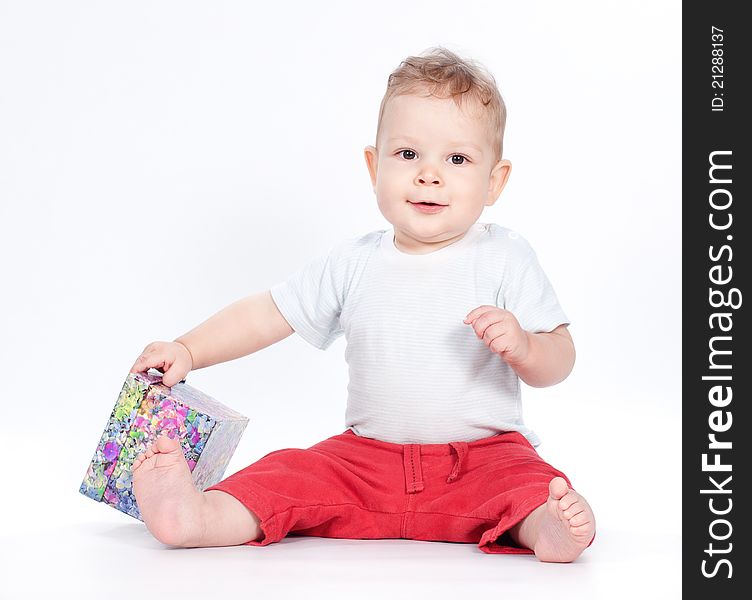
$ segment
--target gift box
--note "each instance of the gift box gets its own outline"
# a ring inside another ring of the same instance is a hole
[[[220,481],[248,422],[247,418],[200,391],[182,382],[169,388],[161,383],[162,374],[156,371],[145,373],[129,374],[123,386],[80,488],[81,493],[97,501],[105,503],[142,521],[132,489],[132,476],[131,467],[136,457],[161,435],[166,434],[178,438],[197,489],[203,490]]]

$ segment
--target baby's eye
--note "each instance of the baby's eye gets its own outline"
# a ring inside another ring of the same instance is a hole
[[[412,150],[407,149],[399,152],[402,158],[406,159],[407,160],[412,160],[416,157],[416,153]]]
[[[451,159],[453,164],[460,165],[465,164],[463,163],[467,160],[464,156],[456,154],[452,155]]]

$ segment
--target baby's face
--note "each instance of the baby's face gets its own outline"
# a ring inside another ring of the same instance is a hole
[[[488,127],[475,106],[458,107],[452,99],[404,95],[391,98],[385,106],[379,134],[379,147],[367,146],[365,154],[380,211],[395,228],[395,244],[402,252],[421,254],[433,251],[459,240],[478,219],[484,208],[495,203],[507,179],[512,164],[505,160],[497,160]],[[420,202],[431,202],[442,206],[429,207],[421,206]]]

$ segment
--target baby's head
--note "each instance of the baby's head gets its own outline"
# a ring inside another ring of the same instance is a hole
[[[460,239],[477,220],[485,206],[491,206],[501,193],[511,170],[511,164],[502,158],[503,140],[506,112],[503,101],[492,76],[474,62],[464,60],[446,49],[436,48],[416,57],[407,57],[389,77],[387,90],[381,104],[375,145],[365,148],[365,156],[380,211],[395,228],[395,242],[401,250],[420,255],[440,248]],[[443,205],[431,209],[420,202]]]

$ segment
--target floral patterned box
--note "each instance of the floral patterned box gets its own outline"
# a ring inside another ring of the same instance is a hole
[[[145,450],[159,435],[166,434],[179,439],[197,489],[202,490],[220,481],[248,422],[247,418],[183,382],[169,388],[161,383],[162,374],[153,370],[146,373],[129,374],[123,386],[80,488],[81,493],[95,500],[106,503],[142,521],[132,490],[131,466],[137,456]]]

